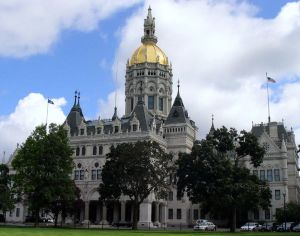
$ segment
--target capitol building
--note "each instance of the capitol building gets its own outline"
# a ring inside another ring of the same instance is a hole
[[[101,173],[111,146],[126,142],[133,142],[145,140],[157,141],[167,153],[172,152],[177,160],[179,152],[191,152],[193,144],[197,137],[197,127],[194,121],[190,118],[180,93],[180,84],[177,85],[177,91],[173,91],[173,81],[172,66],[167,55],[157,45],[158,40],[155,34],[155,19],[152,15],[151,8],[149,8],[147,17],[144,21],[144,34],[141,39],[141,44],[133,53],[126,65],[125,86],[125,115],[121,117],[118,116],[117,108],[112,108],[112,115],[110,119],[85,120],[84,109],[80,105],[80,94],[76,92],[73,106],[70,111],[64,124],[64,128],[68,133],[70,144],[73,150],[74,168],[72,176],[81,193],[80,197],[83,203],[76,213],[75,220],[84,224],[101,224],[110,225],[120,223],[131,223],[133,218],[131,202],[127,196],[122,196],[120,200],[115,202],[110,202],[106,204],[99,202],[98,188],[101,181]],[[267,210],[258,209],[248,213],[249,220],[274,221],[276,209],[283,207],[283,193],[285,193],[287,201],[300,201],[300,190],[297,148],[293,131],[285,128],[283,123],[270,122],[266,124],[253,125],[252,130],[266,150],[264,161],[261,166],[255,169],[246,157],[243,162],[253,173],[258,175],[260,179],[267,180],[272,191],[272,207]],[[170,191],[167,199],[157,199],[154,194],[150,194],[147,199],[140,205],[138,227],[160,227],[181,225],[186,226],[194,224],[197,219],[210,217],[202,214],[200,204],[193,204],[185,194],[182,198],[177,198],[176,181],[175,176],[170,176]],[[13,211],[7,213],[6,221],[17,222],[24,222],[28,213],[26,206],[19,202]],[[172,100],[173,93],[177,94],[173,102]],[[213,122],[210,132],[214,131]]]

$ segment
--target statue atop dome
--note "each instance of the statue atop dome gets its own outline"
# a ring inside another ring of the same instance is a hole
[[[157,37],[155,35],[155,19],[156,18],[152,17],[152,10],[150,6],[149,6],[148,10],[148,14],[146,19],[144,19],[144,35],[141,40],[142,43],[152,43],[156,44],[157,42]]]

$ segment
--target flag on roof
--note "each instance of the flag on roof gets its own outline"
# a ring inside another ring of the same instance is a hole
[[[267,81],[272,83],[276,83],[276,80],[270,77],[267,77]]]
[[[51,104],[55,105],[54,104],[54,102],[52,100],[48,99],[48,103]]]

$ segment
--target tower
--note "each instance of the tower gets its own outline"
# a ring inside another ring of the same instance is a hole
[[[144,21],[144,35],[141,39],[142,45],[136,49],[128,62],[126,67],[125,98],[125,115],[129,115],[133,110],[139,99],[143,100],[149,111],[159,119],[166,119],[171,108],[172,96],[172,69],[167,56],[157,45],[157,38],[155,35],[155,19],[152,15],[152,11],[149,6],[147,18]]]

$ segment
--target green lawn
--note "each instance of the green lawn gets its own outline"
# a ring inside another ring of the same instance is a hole
[[[168,231],[147,231],[115,230],[110,230],[88,229],[60,229],[48,228],[16,227],[0,227],[0,236],[169,236],[173,235],[180,236],[182,235],[187,236],[194,235],[207,236],[205,235],[211,236],[215,235],[220,236],[224,235],[229,236],[245,235],[250,236],[254,235],[257,236],[265,236],[263,235],[271,236],[275,235],[282,236],[288,235],[295,236],[300,236],[300,233],[266,233],[262,232],[250,233],[235,233],[235,234],[224,232],[204,232],[182,231],[176,231],[172,230]]]

